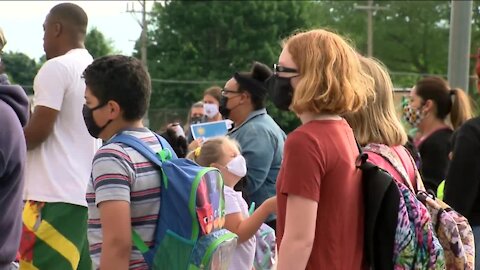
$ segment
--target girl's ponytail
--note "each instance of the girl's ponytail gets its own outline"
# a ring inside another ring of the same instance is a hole
[[[450,113],[450,118],[452,125],[453,129],[455,130],[468,120],[473,117],[472,104],[470,98],[462,89],[456,88],[451,90],[450,91],[450,95],[452,99],[452,105]]]

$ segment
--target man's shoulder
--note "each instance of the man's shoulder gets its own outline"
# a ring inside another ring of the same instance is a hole
[[[62,69],[65,71],[68,71],[72,69],[82,69],[82,73],[86,65],[90,64],[93,60],[92,56],[86,50],[81,52],[69,53],[59,56],[53,58],[46,61],[42,66],[39,72],[41,71],[45,71],[57,69],[57,70]]]
[[[248,126],[252,126],[258,129],[267,130],[279,130],[283,132],[283,131],[271,116],[267,113],[261,113],[250,119],[243,125]]]

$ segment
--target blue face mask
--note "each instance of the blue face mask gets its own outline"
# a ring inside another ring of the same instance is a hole
[[[94,111],[106,105],[106,103],[99,105],[91,109],[84,105],[82,112],[86,126],[90,135],[95,138],[99,138],[99,134],[113,121],[109,120],[106,124],[101,127],[97,125],[94,119],[93,115],[93,111]]]

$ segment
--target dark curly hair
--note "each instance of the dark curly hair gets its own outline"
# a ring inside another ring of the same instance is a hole
[[[104,104],[111,100],[117,102],[123,111],[123,118],[128,121],[141,120],[147,111],[151,93],[151,81],[148,73],[140,61],[133,57],[118,55],[112,55],[99,58],[93,61],[86,69],[83,73],[84,80],[87,86],[95,97],[99,99],[99,104]]]
[[[187,139],[183,136],[178,136],[173,128],[170,127],[166,129],[166,131],[160,134],[163,138],[164,137],[171,146],[179,158],[183,158],[187,155],[188,151],[188,146]]]

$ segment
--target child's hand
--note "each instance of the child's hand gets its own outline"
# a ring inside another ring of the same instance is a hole
[[[266,204],[266,207],[270,213],[272,213],[276,214],[277,212],[277,200],[276,196],[274,196],[264,201],[263,205],[264,204]]]
[[[188,147],[188,150],[191,151],[195,150],[196,148],[201,146],[203,142],[203,139],[202,138],[198,138],[198,139],[192,141]]]

